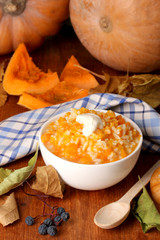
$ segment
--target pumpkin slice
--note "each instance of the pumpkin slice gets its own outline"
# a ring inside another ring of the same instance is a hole
[[[3,82],[3,86],[5,90],[8,94],[15,95],[20,95],[24,92],[36,93],[39,94],[45,92],[50,89],[54,87],[59,81],[59,79],[57,73],[53,73],[51,72],[45,73],[40,70],[33,62],[31,57],[29,55],[25,45],[23,43],[18,46],[11,59],[5,72]]]
[[[80,68],[75,65],[77,65],[81,66],[76,58],[72,55],[70,59],[68,61],[62,72],[60,77],[60,81],[65,81],[70,84],[71,84],[76,87],[86,89],[94,88],[98,86],[99,84],[93,75],[92,75],[86,70]]]
[[[52,103],[53,104],[57,104],[65,102],[70,101],[77,99],[82,98],[88,95],[88,89],[86,89],[78,88],[64,81],[62,82],[60,82],[52,89],[43,94],[37,95],[36,96],[41,98],[48,102]]]
[[[77,99],[82,98],[88,95],[88,89],[81,89],[73,86],[73,85],[66,83],[68,82],[62,81],[64,82],[59,82],[55,87],[49,90],[42,94],[37,94],[31,95],[27,93],[23,93],[20,97],[18,103],[20,105],[32,110],[49,106],[56,104],[59,104],[64,102],[71,101]]]
[[[23,93],[19,98],[19,100],[17,104],[18,104],[29,109],[34,110],[45,107],[51,106],[52,104],[43,100],[43,99],[36,98],[36,97],[32,95],[27,93]]]

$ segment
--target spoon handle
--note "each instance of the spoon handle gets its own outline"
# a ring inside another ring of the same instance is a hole
[[[127,202],[131,202],[132,199],[140,192],[143,187],[144,186],[149,182],[151,177],[153,173],[156,169],[157,168],[160,166],[160,160],[155,164],[144,174],[142,178],[140,178],[141,180],[136,183],[136,184],[132,186],[130,190],[121,198],[117,201]]]

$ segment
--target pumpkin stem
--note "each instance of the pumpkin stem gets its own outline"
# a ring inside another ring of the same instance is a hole
[[[99,24],[101,28],[103,31],[108,33],[112,31],[112,22],[111,21],[108,17],[104,16],[106,17],[101,17],[99,21]]]
[[[24,10],[26,5],[26,1],[28,0],[0,0],[0,7],[3,9],[3,13],[5,14],[16,15],[20,15]]]

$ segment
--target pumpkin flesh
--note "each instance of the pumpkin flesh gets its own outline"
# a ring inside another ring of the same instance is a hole
[[[89,95],[89,89],[97,86],[98,84],[97,80],[86,70],[82,69],[80,64],[74,56],[71,57],[64,68],[62,72],[60,82],[58,76],[56,72],[51,72],[45,73],[38,68],[34,63],[31,58],[24,43],[21,43],[16,50],[11,58],[4,75],[3,82],[3,87],[6,92],[11,95],[21,95],[19,99],[18,104],[27,108],[32,109],[36,109],[66,102],[85,97]]]
[[[28,91],[31,93],[37,93],[39,94],[44,92],[51,88],[53,88],[59,81],[59,79],[57,73],[53,73],[51,72],[45,73],[40,70],[33,62],[31,57],[30,57],[26,48],[24,44],[20,44],[13,55],[8,65],[4,75],[3,84],[4,89],[8,94],[15,95],[21,95],[24,91]]]
[[[53,104],[57,104],[65,102],[70,101],[87,96],[88,95],[88,91],[89,90],[85,89],[78,88],[72,85],[67,83],[68,82],[62,81],[64,82],[59,82],[54,88],[49,90],[43,94],[37,95],[39,94],[35,94],[36,97],[44,99],[44,100]]]
[[[71,85],[79,88],[86,89],[94,88],[98,86],[98,83],[94,76],[87,71],[80,68],[77,66],[81,66],[78,61],[74,56],[70,56],[72,57],[68,60],[68,62],[64,68],[62,72],[60,77],[60,81],[64,81]]]
[[[19,101],[16,103],[19,105],[25,107],[29,109],[34,110],[41,108],[47,107],[53,105],[50,103],[45,101],[45,100],[37,98],[36,97],[32,95],[27,93],[23,93],[19,98]]]
[[[114,1],[110,0],[70,0],[70,16],[73,27],[79,39],[89,52],[98,60],[112,68],[123,71],[138,72],[149,72],[160,68],[160,2],[156,0],[151,1],[149,0],[137,0],[133,1],[117,0]]]
[[[82,98],[88,95],[88,90],[86,89],[80,89],[71,85],[67,84],[64,80],[64,82],[60,82],[53,88],[42,94],[36,94],[32,95],[28,93],[25,92],[21,95],[17,104],[18,104],[32,110],[45,107],[70,101],[77,99]]]

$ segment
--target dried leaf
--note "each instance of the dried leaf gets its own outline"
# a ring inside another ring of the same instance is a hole
[[[104,84],[100,84],[95,88],[93,88],[89,90],[89,94],[100,93],[104,93],[108,91],[108,87],[110,82],[110,75],[105,73],[104,72],[105,78],[106,80]]]
[[[89,91],[89,94],[96,93],[112,93],[119,94],[125,96],[137,98],[142,100],[146,102],[154,108],[158,107],[160,104],[160,93],[159,95],[160,87],[160,75],[154,74],[139,74],[131,76],[128,76],[128,74],[124,76],[109,76],[108,74],[104,73],[104,75],[100,75],[86,69],[88,71],[94,75],[97,76],[103,80],[105,79],[106,81],[105,83]]]
[[[125,79],[119,76],[111,76],[110,78],[110,82],[108,86],[108,92],[111,93],[118,93],[119,91],[118,90],[122,83],[123,83],[124,80]]]
[[[6,61],[3,61],[0,66],[0,82],[2,82],[4,76],[5,70],[5,65]]]
[[[154,78],[158,78],[156,79],[160,78],[160,76],[155,74],[137,74],[139,75],[134,75],[130,77],[130,80],[134,86],[141,84],[146,83],[150,81]]]
[[[38,153],[38,147],[37,145],[37,149],[35,154],[30,160],[27,167],[24,167],[16,170],[12,170],[8,169],[0,168],[0,195],[2,195],[8,192],[12,189],[17,187],[20,185],[29,177],[33,170],[37,159]]]
[[[160,78],[155,79],[151,79],[151,80],[142,84],[141,84],[134,86],[133,91],[128,95],[132,97],[138,98],[146,102],[152,106],[154,108],[156,108],[160,103]]]
[[[65,186],[54,167],[50,165],[46,166],[37,167],[36,175],[36,179],[33,183],[31,187],[32,187],[32,189],[39,191],[47,195],[53,196],[54,197],[63,198],[63,193]]]
[[[14,222],[19,219],[19,214],[16,201],[14,193],[12,193],[8,196],[6,196],[0,197],[0,223],[4,226],[6,226]]]
[[[115,93],[125,96],[138,98],[146,102],[154,108],[155,108],[160,105],[160,97],[159,93],[160,89],[160,75],[144,74],[138,74],[140,75],[126,76],[111,76],[110,78],[111,84],[110,82],[109,87],[106,92]]]
[[[132,88],[130,83],[127,78],[125,79],[120,83],[119,84],[117,87],[117,93],[121,95],[127,96],[127,95],[131,90]]]
[[[6,101],[8,96],[4,89],[3,90],[3,86],[1,82],[0,85],[0,107],[4,105]]]
[[[8,96],[4,89],[3,88],[2,81],[4,76],[5,70],[5,61],[3,61],[0,66],[0,107],[4,105],[6,101]]]

